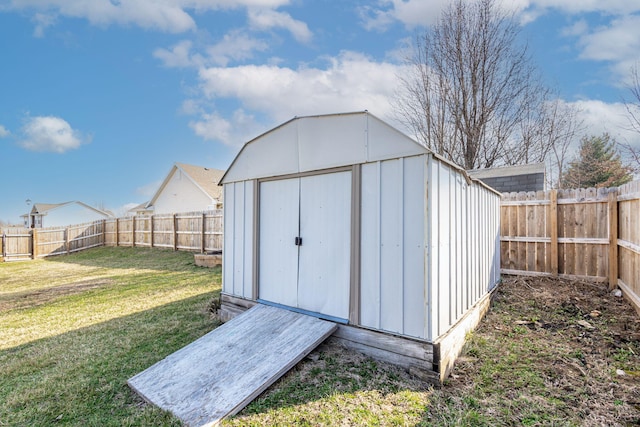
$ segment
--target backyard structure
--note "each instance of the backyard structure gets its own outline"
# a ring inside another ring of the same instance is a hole
[[[285,307],[339,323],[335,337],[343,344],[380,359],[400,364],[434,382],[444,380],[463,344],[466,333],[475,327],[488,307],[490,295],[500,277],[499,194],[479,181],[470,179],[467,173],[367,112],[295,118],[246,143],[220,182],[224,185],[224,247],[221,315],[228,319],[258,303]]]
[[[151,212],[155,214],[169,214],[186,212],[220,209],[222,200],[222,192],[217,183],[225,171],[205,167],[179,163],[175,163],[150,201],[145,206],[138,206],[136,211],[145,214]]]

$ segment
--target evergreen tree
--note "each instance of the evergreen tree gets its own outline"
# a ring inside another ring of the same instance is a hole
[[[623,165],[619,154],[616,149],[615,142],[608,134],[605,133],[599,136],[582,137],[578,155],[576,159],[570,163],[569,168],[563,177],[563,187],[568,188],[611,187],[619,186],[632,180],[633,178],[630,167]]]

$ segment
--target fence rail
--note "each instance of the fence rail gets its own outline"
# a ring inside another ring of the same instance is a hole
[[[617,188],[558,190],[504,194],[501,203],[501,261],[502,273],[528,275],[544,275],[577,278],[608,282],[610,287],[619,286],[627,298],[640,310],[640,181],[636,181]]]
[[[37,229],[10,228],[3,230],[0,246],[3,261],[33,259],[71,253],[98,246],[125,246],[158,247],[199,252],[217,251],[222,249],[222,210],[192,213],[139,216],[95,221],[95,222],[69,226]]]

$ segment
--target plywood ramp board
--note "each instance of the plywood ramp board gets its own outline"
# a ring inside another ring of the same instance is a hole
[[[189,426],[206,426],[215,425],[221,420],[238,412],[334,332],[336,324],[306,315],[274,307],[257,305],[130,379],[128,385],[149,402],[171,412]]]

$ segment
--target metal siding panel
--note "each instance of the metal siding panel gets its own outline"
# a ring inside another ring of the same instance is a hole
[[[364,163],[366,159],[366,115],[357,115],[315,117],[308,117],[298,121],[299,161],[300,172],[317,170],[340,166]]]
[[[233,259],[234,248],[233,244],[234,240],[233,231],[232,233],[235,213],[234,208],[234,190],[235,184],[231,183],[224,186],[224,195],[223,214],[224,218],[223,229],[223,257],[223,291],[229,294],[233,294]]]
[[[254,226],[254,190],[254,181],[247,181],[243,183],[244,185],[244,216],[243,220],[244,224],[244,245],[243,294],[244,298],[254,299],[253,290],[253,283],[254,253],[253,249],[255,233]]]
[[[233,236],[234,240],[233,259],[233,264],[234,278],[233,285],[233,295],[244,296],[244,248],[245,244],[244,213],[245,209],[244,202],[244,181],[234,185],[235,190],[234,203],[234,213]]]
[[[463,248],[464,242],[462,238],[463,228],[463,194],[465,181],[461,173],[456,172],[457,179],[456,180],[456,258],[455,262],[457,290],[457,314],[456,318],[459,318],[466,310],[468,308],[464,302],[464,290],[466,286],[463,270],[463,263],[467,261],[463,257]]]
[[[429,244],[430,251],[429,255],[430,259],[429,290],[430,294],[429,303],[431,309],[431,313],[429,317],[431,324],[430,331],[431,335],[430,339],[434,339],[439,336],[441,307],[440,306],[440,283],[439,279],[440,273],[439,263],[440,255],[439,247],[440,231],[439,225],[440,215],[439,205],[440,199],[440,177],[439,173],[440,163],[431,156],[430,163],[429,201],[430,199],[429,212],[431,214],[430,231],[430,240]]]
[[[441,163],[439,164],[439,198],[438,203],[439,217],[439,221],[437,225],[439,229],[438,250],[439,277],[438,275],[437,285],[439,289],[439,300],[438,304],[440,309],[438,335],[445,333],[450,324],[451,315],[450,310],[451,285],[450,276],[450,266],[452,261],[450,258],[450,246],[451,226],[450,207],[449,203],[451,195],[450,192],[450,168]]]
[[[471,196],[473,218],[471,222],[470,249],[471,249],[470,260],[473,272],[471,286],[470,304],[473,304],[477,299],[479,282],[478,253],[478,238],[479,218],[478,193],[480,188],[476,185],[473,189]]]
[[[369,162],[420,155],[426,153],[426,148],[417,143],[413,140],[387,124],[375,118],[369,116],[368,121],[368,132],[367,159]]]
[[[404,327],[403,334],[425,339],[425,241],[424,236],[425,218],[424,213],[425,195],[424,157],[409,157],[404,159],[403,212],[403,242],[404,246],[403,269]]]
[[[264,182],[260,183],[260,195],[259,264],[258,281],[259,293],[258,298],[293,307],[297,307],[298,253],[298,246],[294,246],[294,239],[298,236],[299,216],[299,178]]]
[[[379,162],[362,165],[361,172],[362,179],[361,184],[362,193],[361,206],[361,247],[360,251],[361,257],[361,311],[360,315],[361,325],[377,329],[380,328],[380,199],[380,187]]]
[[[381,240],[381,315],[381,328],[386,331],[402,333],[403,309],[403,297],[399,282],[402,272],[402,191],[397,191],[402,184],[401,165],[398,159],[381,162]]]
[[[463,180],[461,187],[460,225],[460,242],[461,240],[460,259],[459,261],[461,269],[462,293],[461,300],[465,311],[470,307],[468,298],[469,284],[468,249],[467,230],[469,218],[468,217],[468,184]]]
[[[345,319],[349,317],[350,266],[351,254],[350,250],[351,224],[351,171],[304,177],[300,179],[300,236],[303,240],[299,252],[298,308]]]
[[[457,230],[458,232],[458,214],[457,210],[458,206],[458,171],[450,171],[451,178],[450,181],[450,192],[451,196],[450,203],[450,221],[451,225],[450,244],[450,271],[451,283],[450,287],[451,291],[450,302],[450,323],[452,324],[458,318],[460,289],[459,288],[458,263],[461,262],[457,256],[458,240]]]

